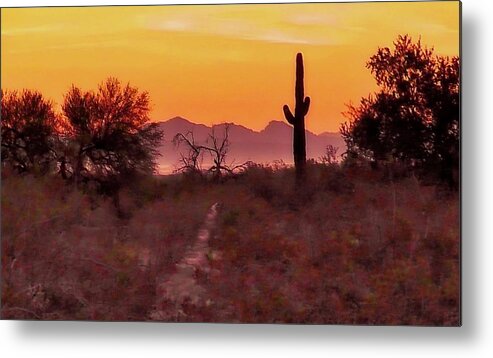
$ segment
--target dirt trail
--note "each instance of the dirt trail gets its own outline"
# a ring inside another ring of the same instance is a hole
[[[196,271],[210,272],[209,260],[206,255],[210,254],[210,249],[208,244],[211,234],[212,229],[214,228],[218,212],[218,203],[214,203],[208,211],[204,224],[198,233],[197,238],[194,244],[185,254],[181,261],[176,264],[176,272],[158,283],[156,291],[157,295],[156,309],[150,313],[150,318],[154,320],[174,320],[185,314],[179,309],[184,302],[194,305],[206,304],[207,300],[207,292],[205,288],[197,282],[196,275]]]

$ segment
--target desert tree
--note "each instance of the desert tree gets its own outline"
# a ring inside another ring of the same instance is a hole
[[[217,135],[215,126],[213,127],[203,148],[211,157],[213,164],[208,170],[209,173],[212,173],[213,179],[218,180],[225,175],[233,175],[245,169],[252,164],[250,160],[244,163],[236,164],[235,165],[234,160],[228,163],[227,158],[229,154],[231,143],[229,138],[230,124],[227,123],[223,125],[223,131],[222,135]]]
[[[230,148],[229,133],[230,125],[225,123],[223,134],[222,136],[218,136],[216,133],[215,127],[212,128],[211,132],[208,137],[206,144],[203,148],[208,152],[212,159],[213,164],[208,171],[212,174],[214,179],[218,180],[221,176],[223,172],[233,173],[233,169],[226,164],[226,158]]]
[[[459,58],[435,55],[433,48],[425,48],[420,41],[414,42],[408,35],[398,37],[394,44],[394,48],[379,48],[366,65],[373,75],[380,90],[362,99],[358,106],[350,105],[345,115],[349,120],[341,126],[341,133],[346,143],[349,155],[363,157],[375,162],[391,160],[405,165],[424,169],[437,174],[439,178],[452,184],[454,175],[459,166],[459,73],[460,63]]]
[[[204,154],[203,147],[196,142],[193,132],[191,131],[184,134],[180,133],[176,134],[173,139],[173,143],[177,148],[182,146],[186,147],[187,151],[186,153],[180,152],[180,158],[178,166],[176,169],[176,172],[182,172],[193,176],[202,174],[202,170],[201,166]]]
[[[40,92],[31,90],[15,91],[5,91],[1,90],[1,153],[2,163],[11,165],[19,173],[35,170],[45,172],[50,169],[55,157],[53,146],[56,135],[55,130],[56,117],[52,102],[44,98]]]
[[[177,171],[187,173],[191,173],[203,175],[202,164],[204,157],[209,158],[212,164],[205,172],[212,175],[213,180],[219,181],[225,175],[232,175],[244,169],[250,164],[249,162],[235,165],[233,162],[229,163],[227,161],[231,143],[229,137],[230,124],[225,124],[221,126],[223,130],[222,134],[218,134],[215,125],[211,130],[206,139],[203,143],[198,143],[194,137],[193,132],[187,132],[186,134],[178,133],[174,137],[173,141],[176,146],[185,146],[188,151],[186,153],[180,152],[181,157]]]
[[[157,125],[150,122],[148,115],[149,111],[149,96],[147,92],[142,92],[129,84],[123,85],[116,78],[109,78],[98,86],[97,91],[84,91],[73,85],[65,96],[62,109],[66,124],[65,136],[70,159],[64,164],[72,179],[78,183],[85,181],[94,180],[106,188],[117,187],[122,180],[136,174],[152,174],[156,168],[155,158],[159,154],[157,149],[162,138],[162,134],[158,129]]]

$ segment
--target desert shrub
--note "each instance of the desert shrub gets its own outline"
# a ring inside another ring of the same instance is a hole
[[[458,203],[456,197],[438,198],[436,187],[422,186],[410,177],[388,183],[380,179],[366,180],[366,172],[360,177],[352,176],[352,192],[321,190],[311,201],[292,210],[284,206],[274,205],[250,189],[242,194],[236,193],[233,199],[224,197],[219,230],[213,242],[213,249],[222,251],[221,259],[214,261],[214,266],[222,273],[209,280],[208,286],[216,306],[215,319],[228,322],[294,322],[298,323],[456,325],[459,319],[459,260]],[[325,173],[322,167],[316,167],[315,177],[318,184]],[[240,189],[245,183],[236,184]]]
[[[287,203],[285,199],[293,194],[293,189],[294,181],[293,177],[294,171],[292,168],[283,167],[276,170],[273,166],[256,164],[249,167],[241,174],[239,182],[244,185],[256,196],[274,205],[282,205]]]
[[[324,164],[314,163],[308,167],[309,169],[308,175],[309,180],[307,184],[313,186],[319,191],[329,191],[342,194],[352,193],[354,189],[354,184],[348,175],[346,170],[337,163],[332,163]]]
[[[176,271],[176,265],[196,239],[207,212],[213,203],[220,202],[216,226],[212,228],[207,256],[210,271],[195,271],[195,278],[205,290],[207,305],[196,305],[190,300],[178,305],[168,301],[167,309],[182,321],[373,324],[456,325],[459,321],[460,280],[459,245],[459,207],[456,195],[441,196],[436,186],[424,186],[412,178],[383,182],[371,169],[361,170],[310,164],[306,183],[313,181],[315,190],[311,199],[292,206],[293,194],[283,181],[293,177],[288,169],[253,168],[234,180],[221,183],[203,182],[190,185],[179,177],[161,178],[144,182],[133,190],[130,186],[126,195],[146,198],[128,208],[133,214],[125,219],[118,216],[111,201],[91,193],[84,193],[60,180],[2,174],[2,318],[66,319],[146,320],[159,299],[159,282]],[[352,190],[326,188],[330,175],[347,176]],[[263,179],[276,194],[268,200],[254,190],[258,178]]]
[[[251,166],[240,175],[238,181],[241,185],[245,185],[254,195],[265,200],[278,209],[298,210],[299,207],[306,205],[327,191],[344,194],[348,194],[352,192],[354,188],[351,178],[347,175],[347,171],[337,163],[323,164],[307,161],[305,181],[302,186],[296,187],[293,174],[295,169],[285,166],[276,168],[272,166],[259,165]]]
[[[171,269],[194,239],[211,202],[198,198],[165,196],[159,200],[154,200],[141,207],[134,207],[132,217],[124,220],[118,217],[111,201],[102,197],[90,197],[58,178],[9,175],[2,177],[2,318],[54,319],[145,320],[156,301],[156,277]]]

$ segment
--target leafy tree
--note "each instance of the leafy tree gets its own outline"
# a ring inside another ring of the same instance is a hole
[[[39,92],[30,90],[23,90],[22,92],[12,91],[1,91],[1,135],[2,139],[1,148],[1,157],[4,164],[8,163],[20,173],[36,170],[47,171],[54,158],[53,145],[56,118],[53,108],[53,103],[45,99]]]
[[[132,87],[128,84],[124,86],[115,78],[110,78],[100,84],[96,92],[91,91],[85,92],[74,86],[66,93],[62,107],[63,113],[66,120],[63,135],[66,146],[66,154],[63,158],[62,164],[64,168],[62,175],[73,178],[77,182],[94,180],[103,185],[117,186],[121,178],[136,174],[149,174],[155,171],[155,158],[158,154],[157,148],[162,138],[162,134],[158,129],[156,124],[149,123],[149,96],[147,92],[139,92],[137,88]]]
[[[410,37],[406,35],[398,37],[394,44],[394,49],[379,48],[376,54],[370,58],[367,65],[381,90],[361,100],[359,106],[351,106],[345,115],[350,120],[341,126],[341,133],[346,143],[349,155],[363,157],[376,162],[390,158],[410,166],[417,166],[437,174],[441,179],[453,184],[459,163],[459,71],[460,63],[458,57],[446,57],[435,55],[434,50],[423,47],[420,41],[414,43]]]

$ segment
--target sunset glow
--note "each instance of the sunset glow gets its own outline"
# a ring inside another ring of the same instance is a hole
[[[453,56],[459,54],[459,2],[440,2],[238,5],[216,6],[173,6],[34,8],[1,9],[1,89],[37,89],[58,104],[72,83],[86,89],[94,88],[107,77],[113,76],[149,92],[152,100],[152,120],[159,121],[180,115],[194,122],[207,124],[233,122],[258,130],[272,120],[283,120],[282,104],[293,105],[294,61],[296,52],[304,53],[306,94],[312,97],[312,105],[307,120],[307,128],[315,132],[337,131],[347,103],[355,102],[376,88],[372,76],[364,65],[378,47],[391,46],[398,34],[409,34],[428,46],[434,46],[437,54]]]

